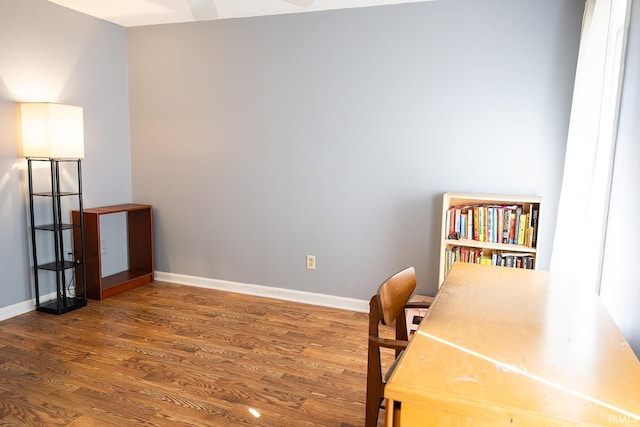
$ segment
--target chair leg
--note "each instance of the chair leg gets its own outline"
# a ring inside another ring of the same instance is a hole
[[[376,427],[381,403],[383,399],[383,393],[382,374],[380,370],[380,358],[379,349],[377,348],[370,347],[368,351],[367,381],[366,400],[365,427]]]
[[[365,427],[376,427],[377,425],[380,407],[381,402],[382,398],[380,391],[376,391],[368,389],[367,391],[366,406]]]

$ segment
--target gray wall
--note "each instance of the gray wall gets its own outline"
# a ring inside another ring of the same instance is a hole
[[[372,8],[136,28],[128,30],[133,200],[155,205],[156,269],[160,271],[367,299],[385,276],[407,265],[416,265],[421,293],[432,293],[436,290],[441,193],[452,190],[509,194],[540,195],[545,199],[540,240],[541,268],[548,269],[561,177],[583,7],[583,1],[448,0]],[[317,255],[317,270],[305,270],[305,254]]]
[[[26,160],[20,157],[17,138],[17,103],[25,101],[48,101],[84,106],[85,129],[84,194],[85,206],[96,206],[131,201],[126,32],[124,28],[55,5],[45,0],[0,0],[0,273],[0,308],[27,301],[33,297],[27,222]]]
[[[640,355],[640,282],[637,268],[638,262],[636,216],[640,209],[640,167],[640,88],[640,13],[640,5],[637,1],[633,4],[629,30],[624,82],[623,86],[610,206],[605,248],[601,294],[602,299],[637,354]]]

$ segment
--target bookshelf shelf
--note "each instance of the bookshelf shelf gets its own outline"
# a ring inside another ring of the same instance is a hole
[[[494,250],[498,250],[512,252],[537,253],[537,249],[528,246],[522,245],[506,244],[502,243],[482,242],[470,239],[462,239],[456,240],[452,239],[448,239],[446,243],[458,246],[477,248],[484,248]]]
[[[439,287],[442,283],[454,262],[468,262],[497,265],[511,267],[537,269],[537,261],[538,255],[537,246],[542,198],[538,196],[516,196],[475,193],[450,192],[443,194],[442,217],[440,244]]]

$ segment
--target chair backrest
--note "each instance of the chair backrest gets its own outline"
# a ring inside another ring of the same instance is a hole
[[[398,316],[403,310],[416,288],[416,281],[415,268],[409,267],[391,276],[379,286],[378,295],[381,307],[383,324],[390,325],[398,318]]]

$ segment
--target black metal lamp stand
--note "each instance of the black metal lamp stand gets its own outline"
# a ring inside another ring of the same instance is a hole
[[[62,314],[87,305],[87,298],[85,276],[85,265],[80,261],[85,259],[85,246],[83,214],[82,181],[81,159],[65,159],[28,157],[29,200],[30,212],[32,253],[33,259],[36,309],[47,313]],[[50,162],[50,191],[40,192],[34,192],[33,162]],[[60,170],[60,164],[66,162],[77,162],[77,187],[71,191],[61,191]],[[38,237],[40,233],[53,233],[54,252],[53,261],[38,264]],[[62,208],[62,200],[76,198],[80,215],[80,224],[63,223]],[[36,224],[34,200],[41,198],[47,200],[50,204],[52,216],[52,223],[44,224]],[[40,275],[55,273],[55,298],[42,302]],[[65,260],[65,233],[73,233],[73,260]],[[74,293],[70,291],[73,282]]]

